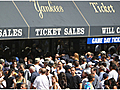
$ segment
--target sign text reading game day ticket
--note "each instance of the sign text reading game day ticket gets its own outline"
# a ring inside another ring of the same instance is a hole
[[[87,38],[87,44],[98,44],[111,43],[120,43],[120,37],[108,37],[106,38]]]

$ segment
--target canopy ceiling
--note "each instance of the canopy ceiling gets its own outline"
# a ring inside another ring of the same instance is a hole
[[[118,1],[96,1],[92,2],[88,1],[0,1],[0,39],[27,39],[46,38],[52,38],[71,37],[85,37],[104,36],[118,36],[120,33],[120,6],[120,2]]]

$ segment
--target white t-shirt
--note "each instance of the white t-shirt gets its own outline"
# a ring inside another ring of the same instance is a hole
[[[6,82],[5,79],[2,83],[6,88]],[[0,83],[0,88],[5,88],[1,85]],[[0,79],[0,80],[4,78],[4,77],[3,75]]]
[[[57,82],[56,84],[58,88],[57,90],[61,90],[61,88]],[[53,86],[50,88],[53,89]]]
[[[63,68],[60,70],[59,71],[60,73],[63,72],[65,73],[65,69]],[[57,68],[55,71],[57,72]]]
[[[84,78],[83,80],[82,78],[82,89],[84,89],[84,86],[87,81],[88,83],[88,78]]]
[[[86,68],[86,64],[88,63],[85,63],[81,65],[81,68],[84,69]]]
[[[39,69],[42,68],[38,65],[33,65],[35,66],[35,70],[39,73]]]
[[[49,88],[49,83],[48,79],[46,75],[39,75],[41,76],[37,76],[33,83],[33,87],[36,87],[38,89],[43,89],[48,90]]]
[[[102,80],[99,85],[100,89],[104,89],[104,84],[105,80]]]
[[[117,83],[118,76],[118,72],[115,70],[111,70],[108,75],[109,75],[108,78],[108,79],[113,78],[114,78]]]
[[[52,76],[54,75],[50,74],[46,77],[50,78],[48,79],[49,81],[49,87],[53,86],[52,85]]]

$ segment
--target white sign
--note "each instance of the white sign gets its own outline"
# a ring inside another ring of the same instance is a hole
[[[35,36],[53,36],[51,35],[56,36],[65,35],[63,36],[68,35],[84,35],[85,33],[85,28],[64,28],[63,30],[60,28],[42,28],[38,29],[35,29]]]
[[[0,29],[0,37],[9,37],[22,36],[22,29],[3,29],[5,30]]]

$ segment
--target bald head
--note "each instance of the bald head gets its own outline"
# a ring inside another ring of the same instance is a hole
[[[29,71],[31,72],[29,73],[35,72],[35,67],[34,66],[30,66]]]
[[[41,68],[40,71],[40,73],[45,74],[46,72],[46,68]]]

